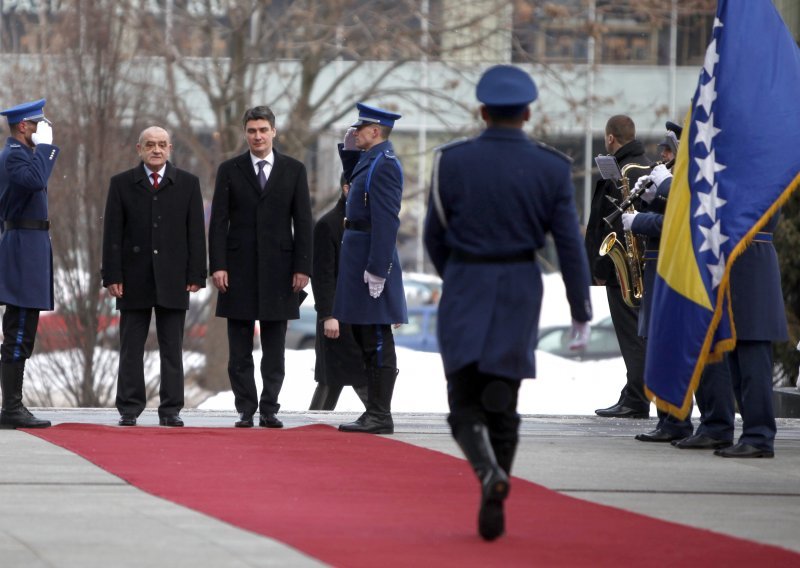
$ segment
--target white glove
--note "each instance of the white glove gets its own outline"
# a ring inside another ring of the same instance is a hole
[[[651,184],[652,179],[651,175],[644,175],[638,179],[634,187],[634,193],[640,193],[642,186],[646,186],[643,192],[639,194],[642,200],[650,204],[656,196],[657,188],[655,184]]]
[[[368,284],[370,296],[374,298],[378,298],[381,294],[384,288],[385,282],[386,279],[374,275],[366,271],[364,273],[364,282]]]
[[[591,328],[589,322],[578,322],[573,319],[570,334],[570,338],[569,349],[572,351],[586,349],[591,333]]]
[[[654,168],[650,175],[651,178],[658,189],[663,182],[667,179],[672,177],[672,174],[663,163]]]
[[[51,125],[46,121],[43,120],[37,123],[37,130],[31,136],[32,143],[37,146],[41,144],[51,145],[53,141],[53,133]]]
[[[631,227],[634,219],[638,212],[631,213],[623,213],[621,217],[624,231],[631,231]]]
[[[345,133],[343,140],[343,150],[357,150],[355,133],[356,135],[356,127],[349,127]]]

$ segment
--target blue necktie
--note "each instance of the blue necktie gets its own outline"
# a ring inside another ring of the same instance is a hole
[[[264,170],[265,165],[267,164],[267,160],[262,160],[256,163],[259,169],[257,174],[260,186],[262,191],[263,191],[266,184],[267,180]]]

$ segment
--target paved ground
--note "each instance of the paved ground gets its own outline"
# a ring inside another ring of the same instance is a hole
[[[273,540],[244,531],[142,492],[71,453],[20,431],[0,431],[0,566],[92,568],[167,566],[176,568],[292,566],[320,566],[318,562]],[[521,445],[513,474],[572,496],[794,550],[800,553],[800,419],[780,419],[775,459],[733,460],[714,457],[710,452],[682,451],[668,446],[634,441],[633,434],[651,429],[655,421],[610,420],[593,417],[563,417],[529,416],[523,420]],[[461,457],[440,414],[396,414],[397,439]],[[118,418],[115,410],[69,410],[38,410],[36,415],[57,422],[84,422],[113,425]],[[336,424],[354,419],[354,414],[323,412],[281,413],[287,428],[312,423]],[[231,427],[235,417],[230,413],[189,410],[181,413],[188,426]],[[157,426],[157,415],[148,409],[139,424]]]

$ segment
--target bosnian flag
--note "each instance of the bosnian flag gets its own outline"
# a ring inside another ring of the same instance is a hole
[[[736,330],[730,312],[730,273],[732,264],[800,183],[800,103],[800,50],[770,0],[719,0],[713,31],[690,110],[685,121],[664,221],[648,335],[645,379],[647,391],[659,408],[684,419],[688,412],[705,363],[720,360],[724,352],[735,348]]]

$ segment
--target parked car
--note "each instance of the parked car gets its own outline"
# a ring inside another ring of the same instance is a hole
[[[434,305],[408,306],[408,323],[393,330],[395,345],[427,352],[439,352],[439,347],[437,335],[437,314],[438,306]]]
[[[621,357],[621,352],[611,318],[607,317],[592,325],[590,338],[586,350],[572,351],[569,348],[571,326],[550,326],[541,328],[539,332],[537,349],[566,358],[577,360],[597,360]]]
[[[42,311],[38,323],[35,353],[40,353],[72,349],[80,346],[84,329],[83,323],[78,315],[76,305],[57,305],[55,311]],[[97,330],[99,343],[103,346],[114,346],[118,337],[119,315],[114,308],[114,299],[102,292],[100,298],[101,306],[97,321]]]
[[[316,311],[314,310],[313,299],[311,303],[307,300],[300,306],[299,313],[299,319],[288,321],[285,344],[286,348],[291,349],[314,349],[316,333]]]

